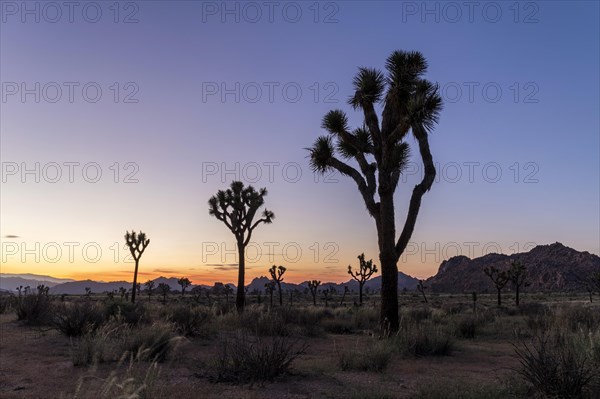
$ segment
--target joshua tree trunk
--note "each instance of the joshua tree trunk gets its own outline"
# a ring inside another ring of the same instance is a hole
[[[395,225],[394,214],[393,193],[384,193],[381,189],[385,182],[380,182],[380,220],[378,224],[379,245],[382,282],[381,285],[381,313],[380,317],[382,329],[392,332],[398,330],[399,326],[397,288],[397,281],[398,277],[397,260],[395,245]]]
[[[136,259],[135,262],[135,267],[132,292],[132,298],[131,296],[132,303],[135,303],[136,294],[137,286],[137,279],[138,271],[139,259]]]
[[[283,299],[281,286],[280,282],[276,283],[278,284],[279,298],[279,302],[281,307],[283,304]]]
[[[500,306],[501,306],[501,288],[497,288],[497,305]]]
[[[238,240],[237,247],[238,245],[239,267],[238,280],[237,289],[236,304],[236,308],[238,312],[242,312],[244,308],[245,300],[245,248],[243,240]]]
[[[315,306],[317,305],[316,302],[316,293],[312,295],[313,297],[313,305]]]
[[[520,298],[519,294],[520,294],[519,286],[517,284],[515,287],[515,298],[516,306],[518,307],[520,303]]]

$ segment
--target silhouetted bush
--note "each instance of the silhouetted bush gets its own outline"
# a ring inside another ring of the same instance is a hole
[[[370,344],[365,348],[344,349],[338,351],[338,364],[341,370],[346,371],[364,371],[383,372],[387,367],[392,356],[392,351],[387,342],[376,342]]]
[[[392,343],[401,354],[407,356],[448,356],[453,352],[455,345],[454,340],[450,334],[441,328],[428,324],[413,325],[415,324],[402,323],[399,331],[392,339]]]
[[[155,323],[155,324],[148,326],[133,328],[129,330],[124,338],[123,349],[134,356],[135,358],[140,360],[162,362],[172,353],[174,352],[180,339],[172,331],[171,326],[164,324]]]
[[[515,353],[521,365],[517,372],[539,393],[548,397],[567,398],[578,398],[582,397],[586,388],[592,381],[597,371],[594,367],[590,352],[581,349],[573,339],[567,337],[561,333],[543,333],[535,335],[531,342],[522,341],[515,346]]]
[[[95,304],[88,301],[80,303],[60,303],[55,306],[52,313],[52,325],[68,337],[74,337],[83,335],[84,333],[92,331],[101,325],[104,321],[104,316],[102,310]]]
[[[214,382],[229,382],[240,383],[266,381],[270,381],[287,372],[293,361],[305,351],[306,345],[286,337],[254,338],[245,333],[240,331],[230,340],[225,341],[220,347],[220,351],[211,365],[209,379]]]
[[[23,321],[29,325],[47,325],[51,320],[51,310],[52,305],[49,296],[42,294],[33,294],[29,295],[25,295],[19,298],[16,303],[16,313],[18,320]]]
[[[129,325],[136,325],[146,317],[146,310],[142,302],[134,303],[136,304],[127,301],[119,300],[108,300],[105,305],[105,316],[107,319],[112,318],[116,318]]]
[[[212,334],[211,323],[212,313],[207,309],[195,306],[183,305],[176,305],[168,310],[166,318],[169,322],[173,323],[177,332],[181,335],[191,337],[198,336],[207,337]]]

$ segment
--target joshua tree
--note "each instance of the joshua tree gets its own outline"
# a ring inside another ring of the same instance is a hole
[[[425,303],[428,303],[427,296],[426,298],[425,290],[428,288],[423,284],[424,280],[419,280],[419,281],[416,288],[422,295]]]
[[[181,294],[182,299],[184,296],[185,290],[191,285],[191,281],[189,279],[185,277],[182,277],[178,279],[178,284],[182,287]]]
[[[522,285],[529,286],[526,282],[527,272],[526,267],[517,261],[512,261],[510,268],[507,272],[507,279],[511,282],[515,289],[515,303],[518,307],[520,303],[520,289]]]
[[[311,294],[313,298],[313,305],[316,306],[316,300],[317,292],[318,288],[321,283],[321,281],[317,280],[313,280],[308,282],[308,286]]]
[[[216,195],[209,199],[209,213],[225,224],[235,236],[237,244],[239,259],[239,266],[236,303],[237,312],[242,312],[245,304],[245,249],[251,238],[254,229],[261,223],[270,224],[274,218],[274,213],[266,209],[262,213],[262,217],[253,223],[257,210],[264,205],[264,198],[267,194],[266,188],[262,188],[257,192],[252,186],[244,187],[243,183],[239,181],[234,181],[228,190],[219,190]]]
[[[127,293],[127,289],[123,287],[119,287],[119,291],[121,299],[125,298],[125,296]]]
[[[353,179],[365,203],[368,213],[375,221],[378,236],[379,256],[382,274],[380,324],[388,333],[399,329],[398,308],[397,262],[404,251],[413,233],[423,196],[432,187],[436,172],[428,141],[428,135],[437,123],[442,106],[442,100],[437,86],[422,78],[427,69],[427,61],[420,52],[395,51],[386,60],[387,75],[376,69],[360,68],[353,82],[355,94],[348,100],[353,109],[361,109],[364,116],[364,125],[354,130],[349,127],[347,114],[340,110],[332,110],[324,116],[322,123],[329,135],[319,137],[309,149],[311,168],[319,174],[335,170]],[[398,238],[396,234],[394,196],[400,177],[409,160],[409,148],[407,142],[409,131],[415,137],[424,167],[423,179],[413,189],[404,225]],[[354,161],[358,168],[340,159],[337,154]],[[376,106],[382,106],[381,124],[376,113]]]
[[[226,298],[226,303],[228,306],[229,302],[229,295],[233,293],[233,289],[230,285],[226,284],[225,286],[224,284],[224,291]]]
[[[492,266],[484,269],[484,273],[489,277],[497,290],[497,302],[498,306],[501,306],[501,291],[506,285],[509,280],[508,276],[506,271],[501,271],[495,267]]]
[[[150,240],[146,238],[146,234],[140,231],[138,235],[133,229],[130,234],[127,230],[125,236],[126,243],[128,247],[135,262],[135,267],[131,298],[133,303],[135,303],[137,280],[139,261],[142,255],[149,244]]]
[[[15,289],[18,291],[18,297],[20,298],[22,296],[22,292],[24,288],[21,284],[20,286]]]
[[[280,306],[284,305],[283,304],[283,297],[282,292],[281,283],[283,280],[283,275],[286,271],[286,268],[283,266],[277,266],[273,265],[269,270],[272,279],[276,284],[278,288]]]
[[[145,284],[148,295],[148,299],[150,302],[151,298],[155,284],[156,283],[152,280],[149,280],[143,284]]]
[[[323,298],[325,302],[325,307],[328,307],[328,303],[331,298],[332,298],[332,290],[329,288],[322,290]]]
[[[85,287],[85,296],[87,300],[88,298],[88,301],[91,297],[92,291],[90,287]]]
[[[344,286],[344,289],[342,297],[341,296],[340,306],[343,306],[346,295],[349,291],[349,290],[348,286]]]
[[[265,283],[265,289],[270,298],[270,307],[273,307],[273,294],[275,290],[275,285],[277,284],[273,281],[269,281],[268,283]]]
[[[166,303],[166,297],[167,295],[170,291],[170,286],[166,283],[162,282],[158,284],[158,289],[161,294],[162,294],[163,298],[163,303]]]
[[[366,262],[364,252],[358,256],[360,265],[359,269],[356,273],[352,271],[351,265],[348,266],[348,273],[358,282],[359,286],[359,304],[362,305],[363,303],[363,287],[366,282],[372,277],[372,275],[378,271],[376,265],[374,265],[372,259]]]
[[[200,303],[202,301],[200,301],[202,294],[203,290],[201,286],[196,286],[192,288],[190,292],[192,295],[196,303]]]

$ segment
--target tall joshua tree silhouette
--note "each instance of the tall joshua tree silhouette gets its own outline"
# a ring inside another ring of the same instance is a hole
[[[502,301],[501,300],[501,292],[508,282],[509,278],[507,271],[500,270],[494,266],[484,268],[484,272],[490,279],[494,285],[497,291],[497,305],[501,306]]]
[[[272,280],[273,281],[277,284],[279,295],[279,302],[281,307],[283,304],[283,299],[282,292],[281,283],[283,280],[283,275],[287,269],[283,266],[277,266],[273,265],[269,270]]]
[[[125,236],[126,243],[130,251],[135,262],[134,281],[133,279],[132,294],[131,298],[133,304],[135,302],[137,287],[137,280],[139,261],[142,255],[149,244],[150,240],[146,238],[146,234],[140,231],[138,235],[133,229],[130,234],[127,230]]]
[[[267,194],[266,187],[257,191],[251,186],[244,187],[243,183],[239,181],[233,181],[228,189],[224,190],[219,190],[216,195],[209,199],[209,214],[222,221],[230,230],[234,234],[237,243],[239,259],[239,268],[236,301],[236,307],[239,313],[243,311],[245,302],[245,249],[251,238],[254,229],[261,223],[270,224],[274,218],[274,213],[266,209],[262,213],[262,217],[254,222],[256,213],[264,204],[264,198]]]
[[[374,265],[372,259],[368,261],[365,261],[365,256],[363,252],[362,254],[358,256],[359,262],[359,270],[353,273],[351,265],[348,266],[348,273],[358,282],[359,286],[359,304],[362,305],[363,303],[363,287],[366,282],[372,277],[372,275],[378,271],[376,265]]]
[[[438,92],[438,86],[422,78],[427,69],[427,61],[420,52],[395,51],[387,58],[386,65],[387,75],[376,69],[361,67],[353,80],[354,94],[348,101],[353,108],[362,110],[364,117],[363,126],[351,131],[346,114],[340,110],[332,110],[323,117],[322,126],[330,135],[318,137],[309,151],[310,163],[314,172],[321,173],[336,170],[354,180],[365,203],[368,213],[374,218],[378,237],[379,256],[382,274],[380,325],[388,332],[398,331],[399,326],[398,305],[397,262],[404,251],[413,233],[423,196],[431,187],[435,179],[436,171],[429,146],[428,135],[437,123],[442,106],[442,99]],[[409,158],[409,149],[406,139],[410,131],[416,140],[424,169],[423,179],[413,189],[404,225],[398,239],[396,235],[394,195],[401,174]],[[336,153],[347,159],[355,161],[359,168],[340,160]],[[375,109],[377,104],[383,107],[381,124]]]

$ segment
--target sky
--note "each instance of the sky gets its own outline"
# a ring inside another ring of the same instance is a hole
[[[600,57],[598,1],[483,2],[341,1],[334,2],[104,1],[75,3],[2,1],[0,31],[0,154],[2,165],[0,200],[1,272],[42,274],[77,279],[132,280],[133,266],[123,239],[126,230],[144,231],[152,241],[140,261],[140,279],[187,276],[195,283],[234,282],[238,272],[234,238],[225,225],[208,214],[208,198],[235,180],[269,189],[265,206],[276,214],[274,223],[256,228],[247,252],[247,280],[265,274],[272,264],[287,266],[286,281],[297,282],[315,278],[325,281],[348,281],[347,268],[361,252],[378,263],[376,231],[353,181],[336,173],[318,177],[310,171],[306,149],[322,133],[321,119],[330,109],[345,109],[353,126],[362,124],[361,114],[346,104],[358,66],[382,68],[393,50],[419,50],[430,62],[426,78],[438,83],[445,107],[429,141],[439,177],[423,201],[414,234],[398,265],[401,271],[421,279],[435,274],[442,261],[456,255],[476,257],[495,252],[510,254],[557,241],[581,251],[600,254]],[[397,230],[403,225],[412,188],[419,182],[422,166],[414,139],[407,139],[414,153],[395,195]]]

